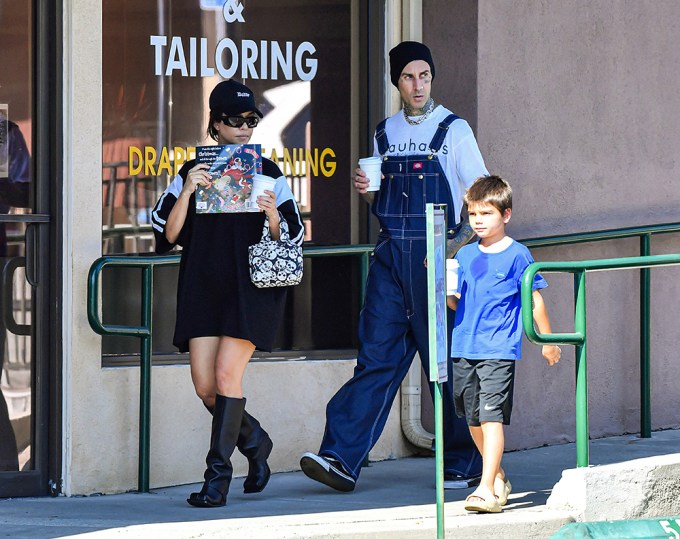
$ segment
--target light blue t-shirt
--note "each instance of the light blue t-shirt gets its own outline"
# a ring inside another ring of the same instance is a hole
[[[501,252],[489,253],[481,251],[478,243],[469,244],[460,249],[456,256],[460,266],[458,288],[461,296],[458,302],[452,339],[451,350],[452,357],[462,357],[468,359],[520,359],[522,339],[521,302],[521,279],[524,271],[534,260],[526,247],[513,240],[509,246]],[[547,282],[537,273],[533,285],[533,290],[548,287]]]

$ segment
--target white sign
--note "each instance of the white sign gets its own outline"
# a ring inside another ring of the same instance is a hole
[[[441,207],[436,209],[433,204],[427,203],[426,208],[428,279],[428,316],[430,381],[445,382],[448,378],[448,348],[445,262],[446,258],[446,228],[445,211]]]

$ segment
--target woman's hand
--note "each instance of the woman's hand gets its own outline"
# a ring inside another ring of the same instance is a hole
[[[270,236],[271,234],[272,239],[277,240],[280,238],[280,217],[276,203],[276,195],[274,191],[269,190],[265,190],[263,195],[257,196],[257,204],[260,210],[264,211],[269,222]]]
[[[184,195],[187,199],[193,194],[199,185],[204,186],[210,185],[211,181],[211,175],[208,173],[209,165],[205,164],[198,164],[189,170],[186,181],[184,183],[180,196]]]
[[[277,223],[279,219],[279,215],[276,203],[276,196],[275,191],[265,190],[263,195],[259,195],[257,198],[257,204],[260,209],[265,212],[268,218],[271,226],[272,221],[276,220]]]
[[[184,225],[189,207],[190,198],[199,185],[207,186],[211,182],[207,164],[198,164],[189,170],[178,198],[169,215],[166,224],[164,232],[167,240],[172,244],[176,242]]]

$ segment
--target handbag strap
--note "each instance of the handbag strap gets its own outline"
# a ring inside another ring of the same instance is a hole
[[[285,219],[280,216],[280,241],[290,241],[288,225]],[[270,233],[268,217],[265,214],[265,217],[261,241],[267,241],[271,240],[271,233]]]

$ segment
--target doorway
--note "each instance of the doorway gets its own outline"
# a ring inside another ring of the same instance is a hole
[[[61,10],[55,3],[26,0],[0,0],[0,146],[0,497],[33,496],[58,493],[60,486],[60,447],[59,438],[60,392],[59,388],[60,354],[56,336],[60,329],[58,321],[60,270],[60,255],[55,248],[60,232],[56,227],[58,211],[56,194],[61,191],[60,149],[57,136],[59,92],[56,68],[59,51]]]

